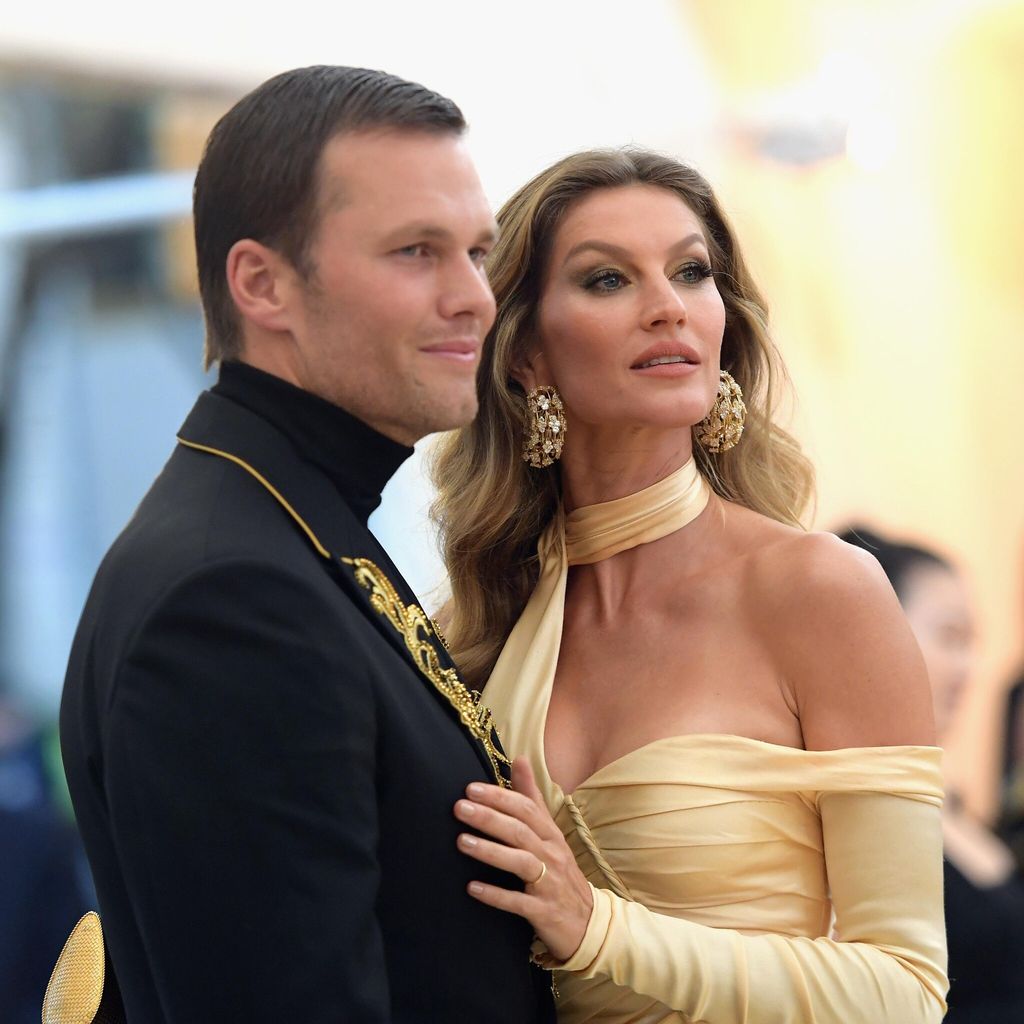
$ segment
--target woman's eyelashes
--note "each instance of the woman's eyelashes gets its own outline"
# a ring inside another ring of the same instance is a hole
[[[709,263],[705,260],[690,260],[675,273],[674,278],[682,280],[684,283],[696,285],[713,276],[713,271]]]
[[[625,272],[614,268],[603,267],[584,275],[581,282],[584,289],[598,294],[606,294],[619,291],[633,282]],[[713,275],[713,270],[707,260],[691,259],[678,268],[669,279],[689,285],[698,285]]]
[[[602,293],[617,291],[630,282],[624,273],[613,269],[603,268],[585,276],[582,283],[585,290]]]

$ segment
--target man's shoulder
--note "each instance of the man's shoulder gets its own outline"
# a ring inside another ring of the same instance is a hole
[[[179,448],[173,455],[99,565],[86,611],[86,618],[94,617],[130,631],[146,612],[186,584],[192,587],[204,578],[240,574],[249,579],[265,577],[264,586],[273,590],[279,580],[303,581],[329,599],[341,598],[324,567],[324,560],[283,506],[255,479],[228,461]]]

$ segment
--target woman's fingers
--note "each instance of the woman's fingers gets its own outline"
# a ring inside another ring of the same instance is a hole
[[[524,883],[531,884],[535,883],[545,871],[542,860],[534,853],[514,848],[479,837],[462,833],[459,837],[459,846],[462,851],[474,859],[519,877]]]
[[[542,800],[538,802],[522,792],[482,783],[472,783],[467,788],[467,796],[474,805],[483,805],[523,822],[535,833],[543,839],[548,840],[560,837],[561,833]]]
[[[479,901],[495,908],[516,914],[529,920],[535,911],[534,904],[534,898],[524,893],[486,884],[476,881],[469,883],[467,890],[471,896]]]
[[[455,806],[456,816],[463,822],[476,830],[513,848],[530,851],[540,857],[543,841],[526,822],[478,802],[467,800],[459,800]]]

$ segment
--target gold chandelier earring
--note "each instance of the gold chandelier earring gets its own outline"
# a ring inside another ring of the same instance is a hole
[[[740,387],[730,374],[723,370],[720,374],[720,381],[717,396],[709,414],[695,426],[697,442],[710,453],[719,454],[736,446],[739,442],[743,431],[746,409]]]
[[[552,386],[542,386],[532,389],[526,396],[525,428],[522,449],[522,459],[534,468],[543,468],[551,465],[561,456],[566,430],[566,421],[563,403],[557,389]]]

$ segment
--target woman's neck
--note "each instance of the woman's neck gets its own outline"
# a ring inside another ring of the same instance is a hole
[[[723,503],[716,495],[712,495],[707,508],[692,522],[662,539],[627,550],[611,558],[591,564],[574,566],[570,569],[565,608],[568,616],[584,610],[591,624],[611,624],[622,621],[623,611],[641,612],[653,604],[659,604],[664,596],[683,581],[698,574],[715,558],[723,543],[724,520]],[[664,571],[667,564],[672,568],[671,574]]]
[[[583,507],[607,502],[639,492],[665,478],[685,464],[692,456],[692,436],[689,429],[669,431],[646,431],[606,430],[574,437],[564,453],[560,464],[563,504],[567,513]]]
[[[693,465],[689,431],[683,445],[676,430],[670,444],[588,448],[580,445],[563,464],[563,501],[568,517],[566,521],[567,554],[571,566],[566,604],[567,614],[585,607],[595,621],[614,620],[626,605],[644,606],[658,587],[651,584],[662,576],[666,558],[672,563],[674,580],[697,571],[709,558],[709,548],[720,546],[723,523],[723,504],[708,488]],[[635,546],[622,546],[623,540],[644,536]],[[660,534],[659,521],[669,529]]]

